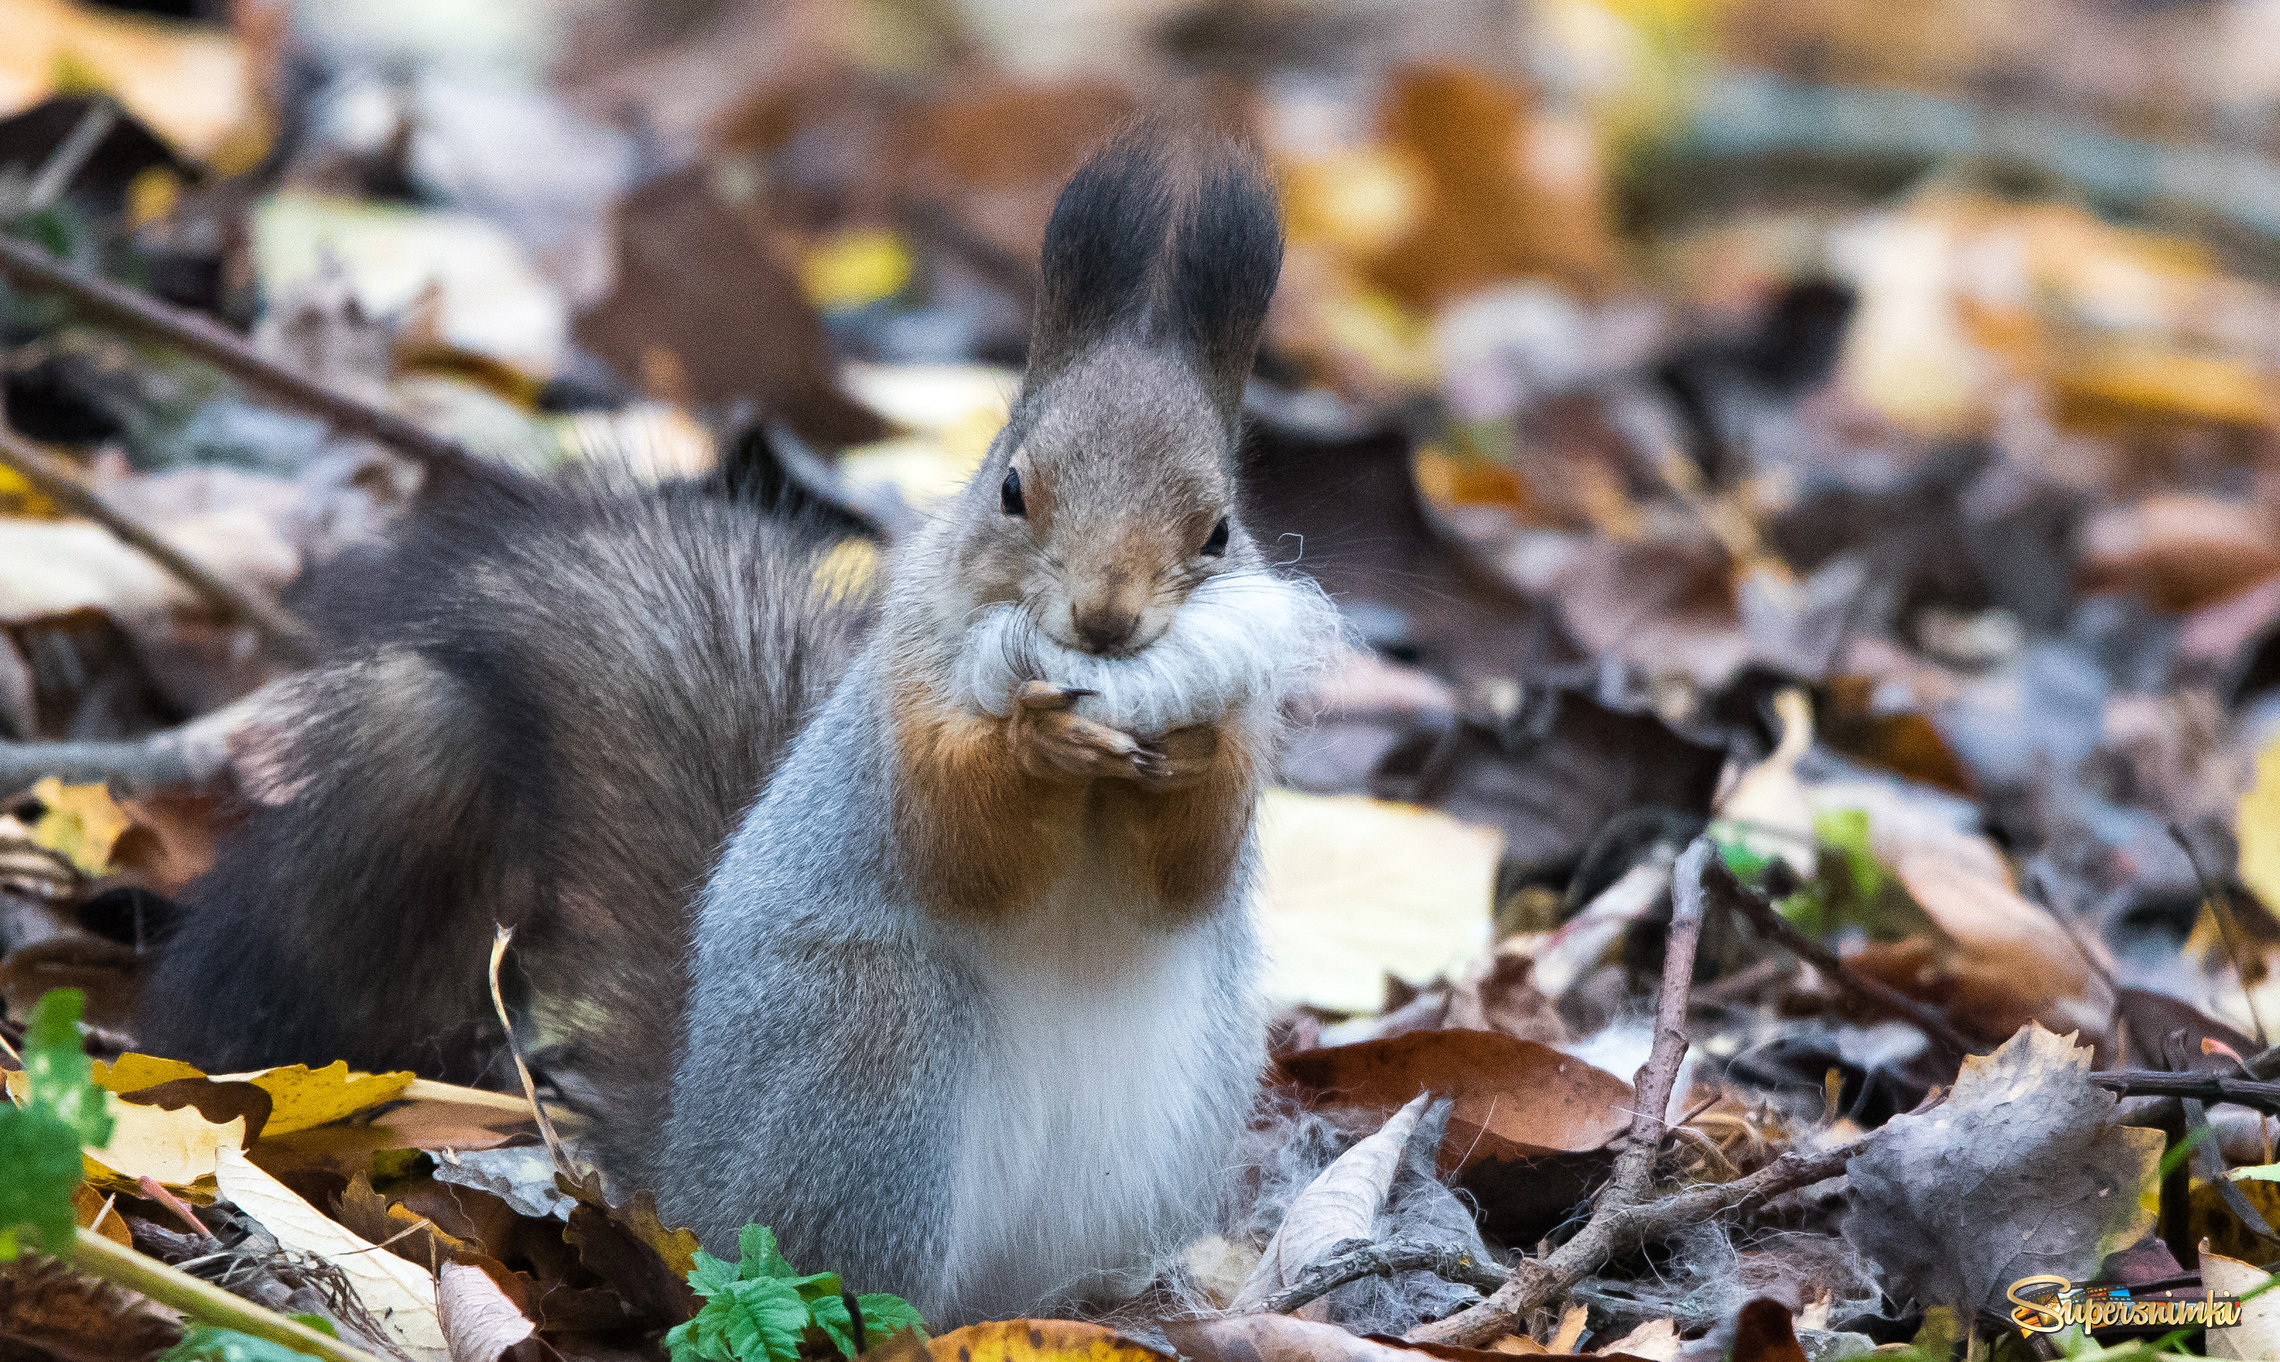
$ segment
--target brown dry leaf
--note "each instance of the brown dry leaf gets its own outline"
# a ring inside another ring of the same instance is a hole
[[[1761,1298],[1746,1303],[1737,1316],[1734,1339],[1730,1354],[1730,1362],[1806,1362],[1806,1355],[1795,1336],[1789,1310],[1778,1302]]]
[[[651,1192],[638,1191],[621,1206],[611,1206],[603,1195],[598,1178],[577,1179],[558,1174],[557,1187],[580,1202],[572,1211],[563,1238],[577,1250],[579,1259],[618,1292],[638,1319],[675,1325],[694,1313],[698,1303],[686,1280],[699,1245],[691,1230],[663,1227]]]
[[[1288,1079],[1324,1099],[1391,1110],[1424,1091],[1456,1102],[1443,1152],[1443,1162],[1520,1158],[1600,1149],[1629,1127],[1632,1090],[1623,1080],[1545,1045],[1488,1032],[1443,1029],[1288,1055],[1279,1062]]]
[[[458,1263],[443,1263],[436,1286],[438,1311],[451,1362],[497,1362],[512,1349],[535,1334],[536,1328],[482,1269]]]
[[[2212,605],[2280,573],[2280,538],[2269,514],[2260,506],[2203,495],[2167,492],[2092,517],[2080,532],[2080,571],[2089,589],[2137,589],[2161,609],[2182,613]]]
[[[217,1182],[222,1196],[269,1231],[282,1248],[313,1255],[339,1268],[355,1288],[358,1297],[395,1343],[416,1354],[441,1355],[447,1347],[437,1310],[435,1282],[427,1272],[377,1247],[321,1212],[234,1149],[224,1149],[218,1156]]]
[[[2103,1034],[2112,1013],[2111,961],[2092,961],[2084,952],[2102,949],[2092,940],[2076,938],[2053,916],[2022,896],[2006,881],[1936,845],[1909,846],[1891,859],[1892,869],[1910,895],[1955,946],[1942,962],[1974,1005],[1979,1030],[1996,1035],[2033,1021],[2049,1027]]]
[[[1281,1315],[1256,1314],[1216,1320],[1165,1322],[1162,1327],[1167,1338],[1178,1348],[1181,1355],[1205,1362],[1408,1362],[1417,1354],[1352,1334],[1335,1326]]]
[[[132,1247],[131,1235],[112,1195],[99,1192],[88,1183],[82,1182],[73,1187],[73,1202],[76,1221],[81,1227],[93,1229],[107,1239],[126,1247]]]
[[[934,1362],[1160,1362],[1166,1355],[1100,1325],[1070,1321],[1023,1319],[969,1325],[929,1341],[925,1350]]]
[[[172,1346],[182,1334],[178,1313],[115,1285],[73,1272],[67,1262],[28,1253],[9,1263],[0,1263],[0,1355],[65,1362],[143,1362]]]

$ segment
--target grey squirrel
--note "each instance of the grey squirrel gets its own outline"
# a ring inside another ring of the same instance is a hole
[[[722,1253],[747,1221],[772,1225],[793,1262],[910,1299],[937,1326],[1113,1297],[1205,1223],[1264,1059],[1251,896],[1257,804],[1289,693],[1338,646],[1337,612],[1313,584],[1273,572],[1235,514],[1241,396],[1281,258],[1280,224],[1261,170],[1233,144],[1142,127],[1110,140],[1063,190],[1047,231],[1029,367],[1009,422],[971,483],[892,556],[877,606],[846,603],[818,586],[823,537],[686,488],[637,495],[476,478],[377,562],[332,577],[342,645],[258,740],[253,808],[191,898],[144,994],[145,1043],[219,1068],[308,1059],[476,1077],[496,1049],[483,971],[494,920],[516,926],[517,1026],[541,1067],[593,1118],[603,1163]]]

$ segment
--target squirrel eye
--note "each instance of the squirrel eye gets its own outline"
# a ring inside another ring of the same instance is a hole
[[[1230,532],[1229,518],[1222,517],[1215,525],[1200,551],[1202,555],[1216,557],[1224,555],[1228,547]]]
[[[1019,472],[1015,469],[1009,469],[1001,486],[1001,508],[1005,514],[1013,516],[1026,516],[1026,509]]]

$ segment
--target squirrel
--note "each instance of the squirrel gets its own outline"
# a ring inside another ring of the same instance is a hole
[[[1205,1228],[1265,1058],[1253,892],[1256,806],[1292,696],[1342,645],[1337,610],[1317,586],[1272,568],[1236,513],[1242,394],[1281,261],[1281,224],[1262,169],[1234,142],[1142,125],[1111,138],[1069,181],[1049,218],[1027,372],[1008,421],[970,482],[889,558],[876,601],[849,600],[819,586],[827,535],[687,487],[640,493],[477,478],[373,563],[335,574],[336,657],[300,682],[255,739],[248,815],[192,894],[143,994],[142,1036],[183,1057],[229,1068],[306,1059],[479,1078],[500,1044],[483,975],[494,921],[515,926],[511,1012],[535,1064],[591,1119],[600,1163],[722,1254],[748,1221],[771,1225],[790,1259],[908,1299],[936,1326],[1111,1300],[1143,1285],[1162,1256]]]

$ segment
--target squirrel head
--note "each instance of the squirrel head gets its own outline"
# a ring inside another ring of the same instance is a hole
[[[1221,137],[1178,137],[1145,123],[1114,137],[1077,172],[1061,194],[1046,231],[1029,366],[1010,420],[957,507],[950,551],[970,608],[1017,602],[1048,636],[1065,647],[1107,657],[1131,656],[1158,639],[1193,589],[1220,572],[1259,565],[1261,555],[1235,516],[1241,396],[1282,259],[1281,227],[1272,192],[1254,155]]]

